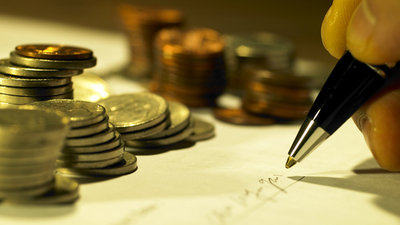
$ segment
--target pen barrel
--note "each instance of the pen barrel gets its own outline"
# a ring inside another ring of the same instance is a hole
[[[315,122],[323,129],[330,134],[334,133],[340,126],[344,123],[368,100],[399,76],[399,62],[393,69],[386,66],[380,66],[374,67],[360,62],[353,57],[348,51],[338,62],[321,90],[309,112],[307,117]]]

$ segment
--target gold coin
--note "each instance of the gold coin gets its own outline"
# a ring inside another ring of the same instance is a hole
[[[93,53],[91,50],[84,48],[65,45],[33,44],[27,45],[20,45],[15,48],[15,52],[20,55],[28,57],[48,59],[89,59],[93,57]]]
[[[37,173],[41,173],[47,171],[53,171],[54,167],[54,161],[49,161],[49,162],[38,164],[30,164],[19,166],[11,165],[13,166],[0,165],[0,174],[6,174],[10,176],[25,174],[28,175]]]
[[[71,92],[73,91],[72,83],[69,83],[69,84],[61,86],[53,87],[12,87],[0,85],[0,93],[9,95],[26,96],[30,97],[31,96],[37,97],[59,95]]]
[[[124,133],[120,133],[121,135],[121,139],[124,140],[133,140],[145,138],[156,134],[163,131],[163,130],[167,129],[170,124],[171,124],[169,116],[165,119],[165,120],[158,124],[152,127],[137,131]]]
[[[34,186],[38,186],[43,185],[49,182],[54,179],[53,170],[49,170],[41,173],[25,175],[17,175],[3,176],[5,175],[0,176],[0,190],[12,189],[13,188],[17,189],[28,188]]]
[[[107,115],[104,120],[92,125],[87,126],[83,127],[74,128],[70,129],[69,134],[68,132],[67,138],[74,138],[87,136],[94,135],[98,133],[102,132],[108,129],[108,124],[109,120]]]
[[[96,103],[89,102],[76,100],[62,99],[55,99],[53,100],[43,101],[30,103],[30,105],[36,106],[41,108],[50,110],[55,111],[59,111],[61,112],[70,119],[70,127],[75,128],[83,127],[95,124],[100,122],[104,120],[106,116],[106,111],[104,107]]]
[[[77,100],[81,100],[86,101],[95,102],[101,99],[109,97],[111,93],[111,89],[107,83],[107,82],[98,76],[92,74],[86,73],[83,74],[78,76],[71,77],[74,84],[74,99]]]
[[[0,189],[0,198],[3,199],[25,199],[27,198],[41,195],[45,193],[55,186],[53,185],[55,185],[54,179],[49,182],[37,186],[33,186],[25,188],[18,188],[4,189]]]
[[[123,157],[121,161],[113,165],[102,168],[96,169],[85,169],[63,168],[57,168],[57,172],[64,173],[62,174],[76,175],[80,175],[101,176],[117,176],[127,174],[133,172],[137,169],[137,160],[136,156],[130,153],[124,151],[123,156]]]
[[[132,132],[142,130],[158,124],[162,121],[164,121],[168,114],[168,103],[164,98],[156,94],[146,92],[118,95],[111,96],[105,99],[99,101],[97,102],[105,107],[111,123],[115,125],[117,131],[121,133]]]
[[[49,87],[57,87],[67,85],[71,83],[71,78],[29,78],[14,76],[2,74],[0,74],[0,85],[11,87],[23,87],[30,88],[34,87],[38,88]]]
[[[92,153],[70,154],[62,153],[59,158],[59,159],[64,161],[81,162],[86,162],[99,161],[111,159],[119,156],[123,154],[125,150],[125,145],[122,141],[121,145],[114,149],[109,150],[101,152]]]
[[[70,203],[76,201],[79,197],[79,184],[75,180],[61,176],[55,176],[55,179],[53,187],[45,193],[34,197],[28,198],[16,198],[6,199],[7,202],[19,204],[30,204],[34,205],[39,204],[55,204]]]
[[[196,118],[194,123],[194,127],[193,132],[186,140],[195,142],[198,141],[209,139],[215,136],[215,129],[213,125],[209,123],[202,120]]]
[[[76,138],[67,138],[66,143],[67,146],[75,146],[79,147],[88,146],[98,145],[107,142],[111,140],[115,137],[115,128],[113,124],[112,123],[108,123],[108,129],[102,132],[98,133],[94,135]]]

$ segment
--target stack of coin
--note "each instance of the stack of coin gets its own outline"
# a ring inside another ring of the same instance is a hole
[[[125,152],[125,145],[118,132],[116,132],[114,125],[110,123],[104,107],[96,103],[76,100],[62,99],[44,101],[36,102],[30,104],[41,108],[62,111],[70,120],[70,124],[71,128],[67,135],[66,144],[62,151],[60,156],[57,161],[57,167],[66,168],[70,171],[72,170],[77,173],[95,176],[100,175],[120,175],[132,172],[136,169],[136,157]],[[123,162],[129,162],[129,164]]]
[[[221,95],[225,88],[226,84],[225,64],[224,53],[224,45],[221,35],[216,31],[209,29],[192,29],[183,31],[178,29],[164,29],[157,35],[155,43],[156,47],[156,60],[157,66],[150,88],[153,91],[162,95],[167,99],[181,102],[190,107],[199,107],[214,106],[217,98]]]
[[[288,72],[292,70],[295,53],[294,43],[288,39],[275,34],[262,32],[252,34],[244,35],[223,35],[226,43],[226,55],[229,83],[230,88],[234,90],[238,90],[242,89],[243,68],[250,66],[252,67],[261,68],[273,71],[283,71]]]
[[[189,137],[193,132],[195,121],[191,116],[190,110],[184,105],[178,102],[168,101],[170,116],[171,124],[165,129],[161,131],[156,134],[143,138],[135,140],[126,141],[126,145],[131,147],[142,148],[147,148],[162,147],[171,145],[179,142]]]
[[[317,81],[314,77],[306,76],[297,76],[293,73],[283,73],[253,68],[246,68],[244,72],[246,78],[244,84],[243,108],[249,112],[259,115],[266,115],[279,118],[292,119],[303,119],[306,115],[312,104],[313,100],[313,89]]]
[[[0,198],[12,201],[29,201],[35,204],[35,199],[40,201],[40,196],[55,196],[54,190],[56,181],[53,173],[54,165],[59,153],[65,142],[65,138],[69,130],[69,119],[49,110],[40,110],[33,107],[21,109],[0,109],[0,134],[2,138],[0,142]],[[78,196],[77,190],[75,194],[49,203],[55,203],[68,202],[76,200]],[[72,180],[64,180],[69,184]]]
[[[77,47],[57,45],[19,45],[10,54],[10,58],[0,60],[0,101],[12,104],[23,104],[35,101],[39,101],[51,99],[73,99],[73,89],[71,77],[82,73],[83,69],[93,67],[96,63],[96,59],[93,55],[91,50]]]
[[[156,36],[157,32],[164,28],[171,27],[182,27],[184,20],[182,13],[176,10],[168,9],[163,9],[144,7],[138,7],[128,4],[120,4],[118,7],[118,11],[123,27],[127,34],[129,41],[131,52],[131,64],[127,71],[127,75],[132,78],[150,77],[153,69],[153,47],[154,37]]]
[[[117,95],[113,95],[107,98],[98,101],[98,103],[106,108],[110,120],[115,126],[116,130],[120,133],[123,140],[133,140],[142,139],[156,134],[166,129],[171,124],[169,107],[167,101],[159,95],[147,92],[140,92],[142,93],[137,93]]]

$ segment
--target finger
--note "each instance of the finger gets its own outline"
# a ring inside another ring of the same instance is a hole
[[[400,0],[363,0],[355,12],[348,25],[346,42],[348,48],[355,58],[361,61],[372,64],[382,64],[390,62],[395,62],[400,60]]]
[[[337,58],[341,57],[347,49],[346,42],[346,34],[349,21],[355,10],[359,4],[360,4],[361,0],[334,0],[331,7],[326,14],[322,24],[321,30],[321,34],[322,40],[324,46],[331,55]]]
[[[376,160],[382,168],[392,171],[400,171],[400,122],[400,82],[392,85],[376,95],[360,108],[352,117],[354,121],[363,134],[367,144]]]

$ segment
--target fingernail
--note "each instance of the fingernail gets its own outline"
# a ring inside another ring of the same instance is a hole
[[[361,53],[364,51],[372,35],[375,28],[376,23],[376,18],[370,5],[367,0],[363,0],[353,15],[350,21],[347,31],[347,44],[353,46],[357,46],[356,49]]]
[[[368,117],[363,113],[359,111],[357,111],[353,117],[355,123],[359,130],[361,131],[368,146],[370,147],[370,141],[371,131],[371,127],[372,127],[370,118]]]

